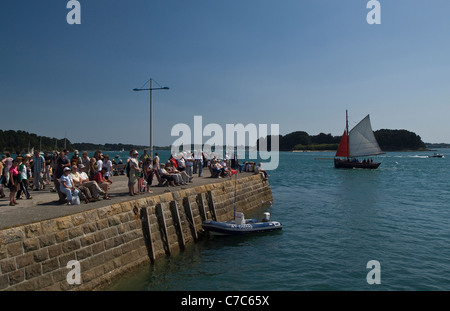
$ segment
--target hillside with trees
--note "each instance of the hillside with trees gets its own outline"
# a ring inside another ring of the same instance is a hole
[[[33,133],[29,133],[24,131],[5,130],[7,131],[0,130],[0,152],[4,153],[9,152],[12,154],[22,153],[20,154],[31,152],[32,148],[37,149],[53,151],[56,145],[60,149],[66,146],[67,149],[72,150],[73,148],[71,143],[69,140],[53,138],[43,136],[39,136]]]
[[[65,148],[71,151],[75,150],[86,151],[100,150],[105,151],[115,151],[136,149],[140,150],[149,147],[129,144],[124,144],[120,143],[116,144],[107,143],[103,144],[81,143],[73,143],[68,139],[61,139],[39,136],[36,134],[23,131],[5,130],[7,131],[0,130],[0,152],[4,153],[8,152],[12,154],[16,154],[18,153],[23,154],[31,152],[32,149],[46,151],[60,150]]]
[[[330,134],[321,133],[317,135],[310,135],[306,132],[302,131],[296,131],[283,136],[284,135],[278,135],[279,143],[279,151],[286,151],[309,150],[317,151],[330,150],[337,150],[340,141],[342,136],[333,136]],[[383,129],[373,132],[380,146],[383,151],[396,151],[419,150],[426,150],[427,148],[421,137],[414,133],[406,130],[396,130]],[[272,136],[258,139],[258,145],[263,142],[262,139],[266,140],[267,146],[270,152]]]
[[[397,151],[420,150],[427,150],[425,143],[422,141],[421,137],[414,133],[406,130],[396,130],[382,129],[374,132],[376,138],[380,146],[383,151]]]

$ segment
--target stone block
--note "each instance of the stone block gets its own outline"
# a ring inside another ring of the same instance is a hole
[[[71,240],[67,241],[62,244],[62,249],[64,253],[69,253],[74,251],[80,248],[81,246],[79,240],[78,240],[74,239],[76,240]]]
[[[85,247],[95,243],[95,238],[93,234],[89,234],[91,235],[87,235],[80,237],[80,242],[82,247]]]
[[[93,223],[98,220],[98,213],[96,209],[93,210],[85,212],[84,213],[86,219],[86,223]]]
[[[81,261],[82,260],[87,258],[93,255],[92,253],[92,249],[90,248],[83,248],[77,251],[76,252],[76,256],[77,260]]]
[[[45,288],[48,288],[54,285],[53,279],[51,275],[49,274],[47,275],[43,275],[37,278],[36,280],[37,284],[37,288],[41,290]],[[52,290],[54,289],[49,289]]]
[[[76,257],[75,252],[71,252],[71,253],[61,255],[60,257],[59,255],[59,262],[60,268],[62,268],[66,273],[67,274],[69,270],[67,267],[67,264],[69,261],[76,260]]]
[[[91,233],[97,231],[97,227],[95,223],[87,223],[83,225],[83,232],[86,234]]]
[[[118,235],[118,233],[117,228],[113,227],[111,228],[106,229],[103,231],[105,235],[106,240],[107,239],[109,239],[114,237]]]
[[[81,225],[85,223],[86,221],[86,217],[84,213],[78,213],[80,214],[72,215],[71,217],[72,225],[76,227]]]
[[[67,230],[62,230],[55,233],[55,239],[56,243],[61,243],[68,240],[69,239]]]
[[[5,274],[16,270],[17,266],[16,267],[16,262],[14,258],[8,258],[10,259],[5,259],[1,261],[0,262],[0,270],[2,274]]]
[[[9,283],[10,285],[14,285],[23,281],[24,281],[25,277],[25,273],[23,269],[21,269],[12,272],[8,274],[9,279]]]
[[[0,260],[5,259],[7,257],[7,253],[6,246],[3,244],[1,244],[0,247]]]
[[[42,269],[40,264],[34,264],[30,266],[27,266],[25,269],[25,279],[28,280],[36,277],[42,275]]]
[[[16,243],[9,244],[6,246],[9,258],[10,257],[14,257],[20,255],[21,255],[24,253],[23,244],[22,242],[14,242]]]
[[[71,228],[67,230],[68,232],[69,239],[73,239],[80,236],[84,235],[84,232],[82,227],[80,226],[72,228]]]
[[[34,264],[34,258],[32,253],[26,253],[28,254],[18,256],[16,257],[16,261],[17,267],[18,269]]]
[[[49,257],[48,253],[48,249],[44,248],[33,252],[34,261],[37,263],[47,260]]]
[[[115,215],[111,217],[108,217],[108,223],[110,227],[112,226],[116,226],[120,224],[121,223],[120,218],[118,215]]]
[[[62,267],[58,269],[51,272],[51,275],[54,282],[60,282],[68,284],[67,283],[67,275],[70,270],[66,268],[66,265],[68,261],[72,260],[73,259],[69,259]]]
[[[72,220],[70,216],[68,216],[66,217],[59,218],[56,220],[56,224],[59,230],[67,229],[73,227]]]
[[[103,231],[99,231],[94,233],[94,238],[96,242],[100,242],[105,240],[106,239],[105,232]]]
[[[110,207],[111,206],[107,206],[107,207],[98,208],[97,210],[98,216],[98,218],[101,219],[111,216],[112,214]]]
[[[55,235],[53,234],[48,234],[41,236],[38,238],[39,242],[39,244],[41,248],[50,246],[55,244]]]
[[[32,223],[34,224],[26,225],[24,227],[25,236],[28,238],[31,238],[39,236],[42,234],[42,228],[40,223]]]
[[[11,228],[3,230],[0,231],[0,245],[5,245],[16,242],[23,241],[25,237],[25,234],[23,230],[23,227],[18,227],[14,228]]]
[[[52,220],[48,220],[41,222],[42,234],[49,234],[54,233],[59,230],[58,229],[57,223],[55,219],[50,219]]]
[[[106,218],[103,219],[100,219],[96,221],[97,229],[99,230],[103,230],[109,227],[108,219]]]
[[[63,253],[62,246],[61,244],[57,244],[48,247],[49,258],[55,258],[62,254]]]
[[[93,254],[94,255],[98,254],[104,251],[105,250],[105,246],[103,240],[102,242],[96,243],[91,246],[91,247]]]
[[[122,208],[120,204],[114,204],[110,206],[110,208],[112,215],[116,215],[122,213]]]
[[[44,262],[42,262],[42,273],[45,274],[51,271],[53,271],[59,268],[59,263],[56,257],[51,259]]]
[[[7,275],[5,274],[0,274],[0,291],[7,288],[9,285],[9,280]]]
[[[33,251],[39,249],[39,242],[38,238],[33,238],[29,239],[26,239],[23,243],[23,248],[25,252],[28,252]]]

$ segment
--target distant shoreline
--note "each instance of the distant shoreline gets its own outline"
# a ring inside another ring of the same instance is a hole
[[[415,150],[395,150],[383,151],[387,153],[388,152],[435,152],[439,150],[431,149],[419,149]],[[308,152],[336,152],[336,150],[291,150],[293,151],[288,151],[291,152],[299,153]]]

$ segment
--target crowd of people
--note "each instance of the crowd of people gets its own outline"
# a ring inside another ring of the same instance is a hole
[[[138,150],[131,150],[125,164],[121,159],[111,159],[99,150],[94,153],[93,157],[89,157],[85,150],[81,155],[75,150],[72,157],[68,158],[69,150],[54,151],[52,155],[47,152],[41,154],[40,150],[36,150],[33,155],[29,154],[24,156],[18,155],[14,160],[8,152],[3,157],[0,163],[0,199],[5,197],[4,187],[10,188],[10,206],[18,204],[17,200],[24,198],[31,199],[30,188],[34,191],[40,191],[53,183],[54,187],[51,191],[57,192],[60,204],[78,204],[78,200],[86,203],[99,201],[101,197],[106,200],[110,199],[108,192],[112,184],[115,164],[124,164],[128,182],[128,192],[131,197],[143,192],[152,193],[151,187],[155,178],[158,186],[178,186],[192,183],[196,173],[200,178],[204,168],[209,168],[212,177],[221,178],[230,177],[238,171],[253,171],[263,174],[266,179],[268,174],[261,168],[261,163],[256,167],[247,161],[243,166],[235,158],[232,163],[229,159],[220,160],[214,157],[210,160],[202,153],[184,153],[175,157],[171,155],[166,163],[161,163],[157,152],[153,158],[146,151],[139,157]]]

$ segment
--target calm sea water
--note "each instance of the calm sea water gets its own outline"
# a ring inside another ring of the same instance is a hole
[[[450,250],[448,246],[450,239],[450,186],[448,182],[450,169],[450,150],[440,150],[446,158],[427,158],[428,153],[390,153],[377,158],[383,162],[378,170],[339,170],[333,168],[332,153],[281,153],[279,169],[270,172],[270,182],[274,198],[273,206],[269,209],[273,219],[282,222],[284,227],[281,232],[243,237],[217,237],[206,239],[189,247],[179,254],[126,276],[106,290],[200,290],[204,291],[267,290],[279,291],[320,290],[450,290]],[[369,260],[378,260],[381,270],[381,284],[368,285],[366,278],[370,270],[366,266]]]

